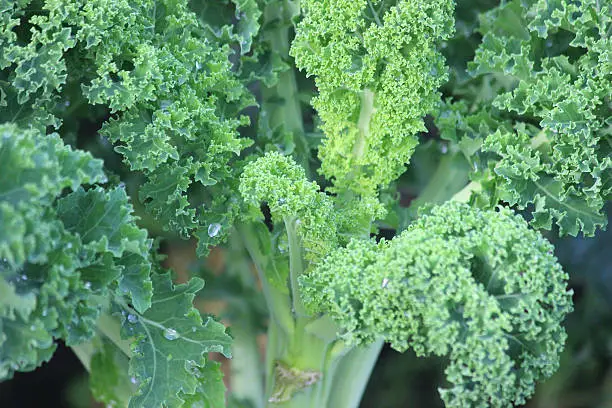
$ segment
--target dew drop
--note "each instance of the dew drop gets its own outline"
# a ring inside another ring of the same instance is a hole
[[[213,223],[209,225],[208,229],[208,233],[209,237],[214,237],[218,235],[221,229],[221,225],[218,223]]]
[[[66,249],[71,249],[73,246],[73,244],[69,242],[69,243],[66,244]]]
[[[386,278],[383,278],[381,286],[382,288],[386,288],[389,283],[390,280],[389,279],[385,277]]]
[[[35,331],[36,330],[36,326],[35,325],[31,325],[30,328],[31,331]]]
[[[92,285],[92,283],[88,281],[84,283],[85,290],[86,289],[91,289]]]
[[[128,314],[127,317],[128,322],[132,323],[133,324],[138,322],[138,318],[137,316],[132,314]]]
[[[48,310],[46,309],[45,308],[42,312],[42,316],[45,317],[48,315]]]
[[[442,154],[446,154],[448,152],[448,148],[447,144],[443,144],[440,146],[440,150]]]
[[[64,104],[66,107],[69,107],[71,103],[69,102],[71,101],[65,101]]]
[[[180,337],[180,336],[177,331],[171,328],[168,328],[164,330],[164,336],[166,339],[171,341],[176,339]]]
[[[192,325],[191,331],[195,333],[197,331],[197,327],[193,326]]]
[[[120,182],[118,185],[119,188],[125,189],[126,186],[124,182]]]
[[[199,71],[202,67],[201,63],[198,61],[196,61],[195,65],[196,71]]]
[[[135,377],[131,377],[130,380],[132,384],[136,385],[138,382],[138,381]]]

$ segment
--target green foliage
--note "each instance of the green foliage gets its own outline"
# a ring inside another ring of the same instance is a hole
[[[411,347],[419,354],[449,355],[450,361],[445,373],[452,387],[441,389],[441,395],[447,406],[458,407],[506,406],[509,402],[522,404],[533,392],[535,381],[548,377],[555,371],[566,334],[560,324],[571,309],[571,293],[566,290],[566,276],[552,254],[552,246],[536,232],[529,229],[523,219],[502,208],[498,212],[474,210],[469,205],[450,202],[434,208],[392,241],[355,241],[331,254],[302,280],[305,302],[312,311],[327,313],[337,321],[344,332],[343,337],[350,342],[370,342],[381,336],[399,351]]]
[[[0,302],[0,378],[10,378],[16,370],[28,372],[50,358],[55,348],[53,338],[62,338],[69,344],[74,344],[90,337],[99,308],[93,295],[107,293],[106,284],[115,279],[119,271],[113,264],[134,242],[127,236],[113,254],[107,249],[82,240],[62,219],[62,203],[72,199],[82,193],[80,184],[105,180],[100,161],[94,159],[87,153],[76,151],[64,145],[57,134],[41,135],[36,130],[23,130],[14,125],[4,124],[0,126],[0,219],[2,226],[0,237],[0,273],[3,296]],[[89,203],[105,205],[113,199],[117,205],[130,209],[124,193],[118,197],[111,191],[92,198]],[[107,276],[87,273],[92,266],[107,261]],[[64,188],[75,189],[71,194],[58,198]]]
[[[92,356],[89,382],[91,391],[93,396],[96,400],[107,404],[111,406],[123,406],[127,405],[129,399],[135,390],[135,385],[139,382],[134,378],[130,378],[128,374],[127,368],[129,360],[126,355],[119,350],[109,341],[99,340],[103,343],[96,348],[96,353]]]
[[[607,226],[603,207],[612,196],[611,5],[595,0],[430,1],[426,0],[115,0],[0,0],[0,380],[10,379],[16,371],[31,371],[50,359],[59,340],[72,348],[88,370],[93,398],[112,407],[223,407],[227,403],[223,372],[231,372],[229,402],[235,406],[357,407],[383,340],[402,351],[443,357],[448,364],[439,394],[448,407],[498,407],[523,404],[558,367],[566,336],[562,323],[572,308],[568,279],[539,229],[586,237]],[[227,307],[221,313],[234,326],[235,344],[222,323],[193,307],[204,281],[181,270],[177,285],[160,263],[176,238],[198,240],[193,256],[206,257],[211,246],[222,247],[190,272],[203,269],[213,283],[200,300],[215,300]],[[207,354],[233,355],[243,358],[225,370]],[[267,325],[266,356],[262,359],[259,342]]]
[[[484,37],[469,68],[477,80],[494,84],[497,93],[471,106],[449,104],[441,110],[439,123],[446,139],[473,146],[472,152],[464,150],[476,168],[477,177],[485,187],[484,198],[493,206],[500,199],[521,208],[531,205],[534,227],[550,229],[554,219],[562,234],[577,235],[580,231],[589,236],[608,222],[601,210],[612,193],[612,166],[610,136],[612,66],[610,60],[612,18],[610,5],[593,0],[581,2],[547,1],[509,2],[482,15],[479,30]]]
[[[225,327],[209,317],[203,322],[199,312],[192,305],[195,293],[203,287],[203,281],[195,278],[185,284],[174,286],[168,274],[152,274],[154,293],[151,308],[141,314],[123,304],[119,305],[122,316],[122,331],[126,337],[135,337],[132,349],[133,356],[130,361],[130,373],[140,384],[136,395],[130,401],[130,407],[141,407],[156,406],[162,403],[168,407],[182,407],[186,399],[208,398],[199,391],[197,396],[188,397],[195,394],[198,387],[204,387],[207,381],[217,383],[215,369],[205,367],[206,359],[203,354],[212,351],[221,352],[229,358],[231,354],[229,346],[231,339],[225,332]]]
[[[141,1],[124,0],[111,3],[103,1],[45,1],[39,11],[17,2],[4,0],[3,13],[7,26],[0,63],[0,68],[10,68],[9,75],[0,77],[1,104],[16,110],[0,116],[4,120],[44,129],[45,125],[61,126],[61,105],[104,104],[113,116],[101,128],[101,134],[113,143],[131,170],[143,172],[147,179],[140,192],[140,198],[150,213],[168,230],[187,236],[195,230],[206,230],[211,223],[220,222],[227,226],[233,216],[232,209],[219,206],[231,192],[223,185],[236,174],[230,163],[250,141],[238,138],[237,128],[249,121],[238,112],[254,101],[232,72],[229,56],[231,49],[203,29],[195,14],[188,9],[185,2],[147,0]],[[19,18],[28,22],[32,36],[18,35],[9,29],[18,24]],[[251,27],[245,35],[246,42],[257,27]],[[189,189],[197,191],[189,200],[186,193]],[[253,5],[243,4],[244,9],[252,12]],[[73,89],[80,87],[81,92],[68,92]]]
[[[320,191],[317,184],[306,179],[304,170],[291,159],[276,153],[270,153],[245,167],[240,184],[240,191],[245,201],[254,204],[258,209],[261,202],[267,202],[273,215],[287,222],[294,220],[299,221],[297,228],[302,237],[304,247],[313,257],[322,256],[337,245],[335,214],[332,199]]]
[[[322,163],[321,172],[334,181],[335,191],[351,190],[360,194],[370,195],[380,186],[385,186],[401,174],[417,143],[416,133],[425,130],[422,117],[434,109],[438,100],[437,89],[446,77],[442,57],[436,48],[442,40],[449,37],[452,32],[452,2],[408,1],[303,1],[305,16],[297,27],[296,37],[292,46],[292,54],[296,59],[296,65],[315,77],[319,94],[312,103],[323,122],[322,128],[327,136],[319,151]]]
[[[0,354],[2,358],[0,373],[2,379],[10,378],[15,371],[30,371],[49,359],[55,349],[55,339],[63,339],[68,346],[76,346],[91,339],[95,334],[100,313],[107,308],[107,301],[120,305],[132,304],[132,311],[143,323],[125,330],[124,337],[135,338],[134,345],[143,349],[130,360],[133,376],[144,384],[155,384],[156,392],[130,400],[133,406],[157,406],[180,400],[179,391],[184,395],[194,394],[199,386],[219,378],[213,369],[206,367],[202,352],[221,351],[228,354],[229,338],[222,325],[211,320],[203,323],[197,311],[191,305],[194,293],[204,285],[198,280],[173,288],[167,275],[151,274],[152,260],[149,252],[152,244],[145,231],[136,226],[132,207],[123,187],[108,188],[94,187],[84,190],[83,184],[107,181],[101,162],[85,152],[74,150],[64,144],[57,134],[42,135],[34,129],[24,130],[10,124],[2,124],[0,128],[0,150],[2,179],[0,186],[2,233],[0,237],[0,289],[3,295],[0,310]],[[177,332],[186,327],[190,347],[178,343],[170,349],[182,350],[173,360],[158,321],[175,325]],[[164,389],[155,383],[171,363],[184,371],[183,377],[175,375],[181,386]],[[102,399],[114,400],[115,396],[104,389],[96,393]],[[107,365],[98,361],[91,367],[95,370],[106,370]],[[202,371],[197,377],[187,368],[187,360],[194,363],[192,370]],[[159,307],[169,296],[175,307]],[[148,338],[139,337],[141,326]],[[145,324],[154,325],[155,332]],[[126,325],[132,324],[128,315]],[[137,398],[146,398],[144,404]]]

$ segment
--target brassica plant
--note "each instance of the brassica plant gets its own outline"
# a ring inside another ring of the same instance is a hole
[[[572,310],[572,292],[545,234],[590,236],[607,225],[603,207],[612,195],[612,5],[602,0],[515,0],[496,2],[411,0],[0,0],[0,380],[8,380],[18,371],[33,371],[51,358],[59,340],[71,347],[88,371],[93,397],[111,407],[357,407],[382,345],[446,359],[445,378],[438,391],[446,407],[506,407],[526,403],[536,386],[556,372],[566,338],[563,321]],[[196,241],[199,260],[206,260],[212,248],[225,255],[221,273],[206,273],[210,289],[198,275],[179,283],[162,264],[164,243],[177,238]],[[196,298],[224,300],[224,322],[193,307]],[[226,379],[211,351],[232,358]]]

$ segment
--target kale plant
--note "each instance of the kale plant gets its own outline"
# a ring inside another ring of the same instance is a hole
[[[572,292],[545,234],[590,236],[607,225],[603,207],[612,195],[612,7],[600,0],[518,0],[491,2],[437,0],[0,0],[0,380],[8,380],[18,371],[32,371],[51,358],[59,340],[71,347],[89,372],[93,397],[111,407],[357,407],[382,345],[446,358],[445,377],[438,390],[446,407],[505,407],[526,403],[536,386],[555,372],[567,337],[562,322],[572,309]],[[205,273],[210,289],[198,275],[178,283],[163,265],[163,245],[173,239],[194,240],[200,260],[210,258],[211,248],[226,255],[221,274]],[[232,329],[194,307],[194,298],[224,300],[223,314]],[[231,357],[227,379],[210,351]],[[267,346],[261,353],[256,341],[264,332]]]

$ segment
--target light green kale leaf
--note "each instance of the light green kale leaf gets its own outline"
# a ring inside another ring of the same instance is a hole
[[[453,1],[402,1],[333,0],[327,1],[309,0],[302,2],[303,18],[297,27],[291,51],[299,68],[314,76],[319,93],[312,103],[323,122],[322,127],[326,137],[319,151],[322,174],[334,182],[334,191],[352,191],[366,196],[375,193],[378,187],[385,186],[401,174],[417,143],[416,134],[425,130],[423,116],[433,111],[439,101],[438,88],[446,78],[444,60],[437,48],[441,41],[449,37],[453,31]]]

